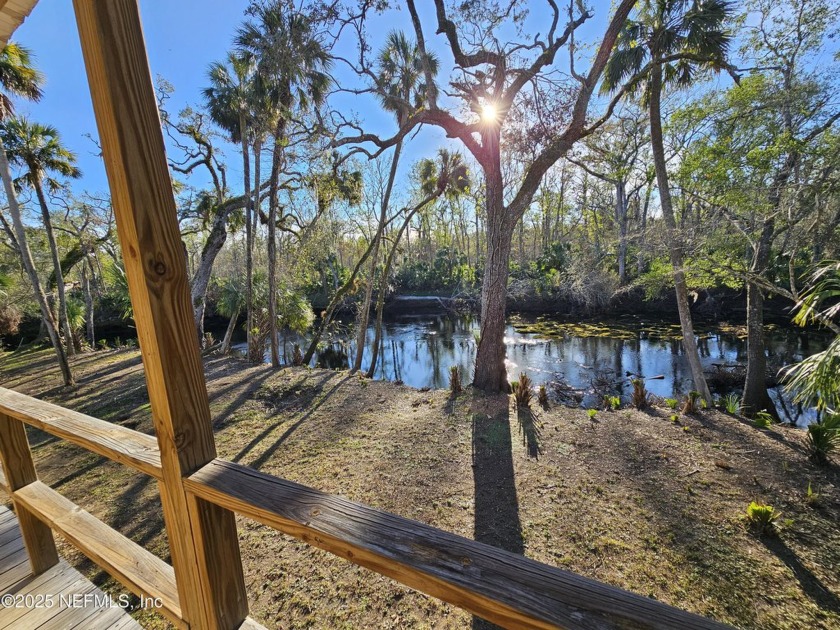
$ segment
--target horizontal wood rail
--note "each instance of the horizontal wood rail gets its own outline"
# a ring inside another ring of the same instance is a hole
[[[158,480],[162,479],[161,461],[157,441],[154,437],[98,419],[0,387],[0,412],[98,454],[147,474]]]
[[[372,570],[509,628],[596,628],[716,629],[729,627],[674,607],[417,522],[253,470],[218,458],[191,475],[184,484],[189,492]]]
[[[137,595],[160,598],[163,612],[177,627],[184,627],[178,596],[174,572],[171,566],[79,507],[40,481],[36,481],[14,492],[13,497],[15,501],[74,545],[93,562],[105,570]]]

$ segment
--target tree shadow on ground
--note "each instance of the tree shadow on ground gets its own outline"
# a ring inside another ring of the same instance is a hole
[[[760,542],[790,569],[799,583],[804,593],[808,595],[819,608],[840,614],[840,599],[835,593],[831,592],[815,574],[803,565],[796,553],[787,546],[784,541],[776,537],[763,537]]]
[[[472,463],[474,479],[475,505],[474,539],[478,541],[521,555],[525,552],[514,473],[509,407],[506,395],[493,414],[472,413]],[[496,625],[474,616],[472,630],[487,630],[497,628]]]
[[[259,469],[290,436],[302,424],[308,419],[351,377],[349,375],[339,380],[325,393],[321,394],[325,385],[334,377],[334,373],[326,373],[320,377],[314,387],[306,388],[307,396],[311,402],[318,398],[317,402],[305,406],[306,412],[286,429],[271,445],[266,448],[260,456],[247,464],[252,468]],[[280,421],[273,423],[257,435],[231,459],[235,462],[241,462],[244,458],[285,420],[281,415]],[[289,391],[293,391],[296,386],[292,386]]]
[[[530,407],[517,407],[517,419],[524,446],[529,457],[537,460],[542,452],[541,439],[542,438],[540,424],[535,412]]]

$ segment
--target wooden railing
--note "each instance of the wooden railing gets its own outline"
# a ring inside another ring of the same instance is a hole
[[[676,609],[671,606],[404,518],[216,458],[185,479],[187,494],[257,521],[505,627],[518,628],[722,628],[722,624]],[[50,530],[56,531],[135,594],[161,599],[164,613],[176,626],[185,627],[173,567],[92,516],[38,480],[22,423],[28,424],[151,476],[164,484],[156,442],[150,436],[0,388],[0,456],[3,462],[4,484],[21,519],[21,530],[35,571],[41,571],[58,561]]]
[[[137,0],[73,0],[144,367],[155,434],[154,438],[0,388],[0,450],[5,484],[17,513],[33,572],[40,573],[58,562],[53,529],[136,594],[161,599],[163,612],[176,626],[215,630],[251,627],[235,519],[239,513],[504,626],[514,628],[720,628],[720,624],[643,597],[425,525],[218,459],[189,292],[189,280]],[[157,479],[172,566],[104,524],[38,480],[27,439],[26,423]]]

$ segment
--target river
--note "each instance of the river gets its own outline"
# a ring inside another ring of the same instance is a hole
[[[587,407],[599,405],[604,394],[618,395],[627,401],[632,390],[629,379],[637,375],[645,378],[648,391],[662,398],[679,398],[692,389],[689,368],[682,349],[679,324],[629,318],[612,321],[563,322],[546,317],[534,319],[511,317],[506,330],[507,370],[511,381],[524,371],[536,385],[545,384],[556,398]],[[379,359],[374,378],[400,382],[419,388],[448,388],[450,366],[459,365],[466,383],[472,376],[479,323],[476,317],[444,314],[393,317],[385,321]],[[723,395],[742,386],[741,378],[746,357],[746,344],[743,328],[719,324],[697,326],[702,363],[710,376],[710,385],[716,394]],[[768,363],[774,371],[824,349],[830,339],[813,331],[769,326],[766,331]],[[313,364],[340,370],[348,367],[355,352],[355,340],[349,324],[344,324],[329,338]],[[801,425],[813,420],[813,412],[796,408],[775,386],[769,390],[783,418]],[[370,327],[362,369],[369,365],[369,346],[374,338]]]

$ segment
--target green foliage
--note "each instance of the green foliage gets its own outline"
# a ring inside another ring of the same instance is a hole
[[[430,265],[424,261],[418,261],[402,265],[396,275],[396,283],[401,289],[409,291],[427,291],[450,290],[457,287],[471,288],[476,286],[478,279],[477,270],[469,264],[469,260],[465,254],[458,253],[447,247],[442,247],[437,250],[433,263]]]
[[[68,297],[66,304],[67,306],[68,321],[71,328],[74,332],[78,331],[84,328],[86,322],[85,317],[85,306],[82,301],[73,297]]]
[[[514,381],[511,383],[511,387],[517,407],[523,409],[530,407],[532,396],[532,390],[533,384],[530,378],[526,373],[521,372],[518,381]]]
[[[590,420],[594,420],[596,418],[598,411],[597,409],[588,409],[587,411],[587,415]]]
[[[453,396],[458,396],[462,391],[462,371],[459,365],[452,365],[449,370],[449,381],[450,391]]]
[[[740,408],[741,400],[739,396],[734,393],[730,393],[722,399],[723,406],[728,413],[735,415],[740,412]]]
[[[840,409],[840,335],[838,335],[823,352],[817,353],[786,369],[785,373],[786,389],[793,392],[795,402],[812,405],[821,410]],[[794,322],[803,326],[815,321],[819,322],[830,321],[840,313],[840,303],[837,299],[840,295],[840,261],[826,261],[816,267],[802,296]]]
[[[308,330],[315,318],[314,313],[308,300],[302,292],[287,286],[283,286],[278,289],[276,314],[279,328],[285,328],[297,334],[303,334]]]
[[[604,396],[603,403],[605,409],[611,411],[619,410],[621,403],[620,397],[607,395],[608,396]]]
[[[678,399],[672,398],[665,398],[664,401],[666,405],[669,409],[676,410],[678,407],[679,403]]]
[[[772,535],[778,530],[778,522],[781,515],[773,506],[759,503],[752,501],[746,509],[745,521],[748,528],[755,534],[759,536]]]
[[[807,442],[809,450],[809,455],[812,460],[820,464],[826,464],[830,455],[840,447],[840,414],[833,414],[824,418],[822,422],[809,424],[807,431]]]
[[[809,479],[805,495],[805,501],[808,506],[813,507],[818,507],[821,502],[821,494],[817,491],[812,490],[812,485]]]
[[[757,428],[769,428],[774,422],[772,415],[765,410],[761,410],[755,413],[753,420],[753,425]]]
[[[650,398],[645,385],[645,381],[640,378],[630,380],[633,387],[632,399],[632,403],[637,410],[644,410],[650,405]]]

